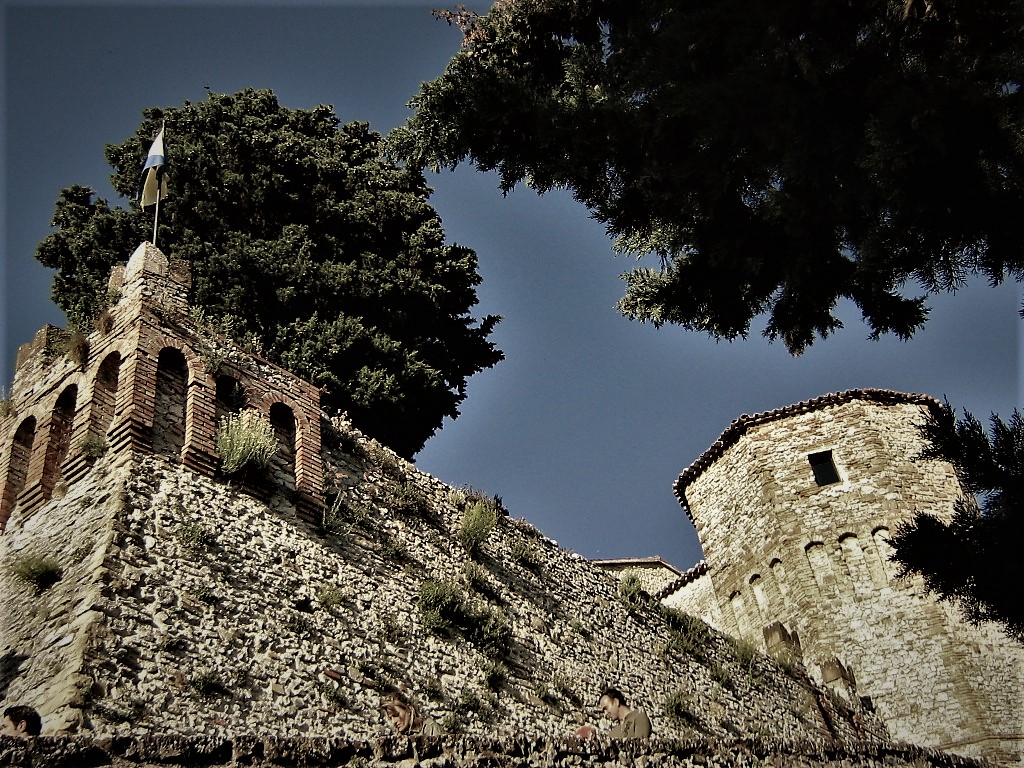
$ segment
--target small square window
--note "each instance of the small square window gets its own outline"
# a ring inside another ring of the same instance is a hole
[[[828,450],[809,454],[808,459],[814,475],[815,480],[818,486],[824,486],[840,482],[841,479],[832,457],[832,451]]]

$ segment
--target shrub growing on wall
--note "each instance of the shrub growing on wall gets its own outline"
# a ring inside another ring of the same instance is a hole
[[[277,449],[277,441],[273,426],[267,417],[253,410],[246,410],[239,414],[227,414],[220,420],[216,435],[216,450],[222,461],[222,470],[227,474],[234,474],[245,468],[266,468]]]
[[[62,569],[55,559],[43,555],[25,555],[15,559],[8,568],[9,573],[20,581],[32,587],[36,595],[40,594],[61,579],[63,575]]]
[[[483,544],[496,524],[497,518],[495,509],[484,501],[476,500],[469,504],[464,514],[459,533],[459,540],[470,555],[475,555]]]

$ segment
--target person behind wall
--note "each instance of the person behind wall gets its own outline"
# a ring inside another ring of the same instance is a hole
[[[616,688],[606,688],[599,697],[599,706],[603,712],[604,716],[616,724],[606,733],[613,739],[647,739],[651,738],[652,728],[651,721],[646,713],[639,709],[633,709],[628,706],[625,695]],[[583,738],[589,738],[597,734],[597,730],[592,726],[583,726],[575,732],[577,736]]]
[[[0,728],[0,735],[9,736],[17,738],[26,739],[31,736],[38,736],[41,732],[41,718],[35,709],[29,706],[20,705],[8,707],[4,710],[2,724]]]
[[[393,691],[382,698],[381,709],[389,722],[398,734],[406,736],[440,736],[443,732],[439,725],[433,719],[425,718],[418,714],[415,708],[401,692]]]

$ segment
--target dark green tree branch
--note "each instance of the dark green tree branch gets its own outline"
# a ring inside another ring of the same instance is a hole
[[[926,588],[939,598],[956,603],[970,622],[994,621],[1001,624],[1009,636],[1024,644],[1024,606],[1016,586],[1022,578],[1021,549],[1024,544],[1024,417],[1015,409],[1008,423],[992,413],[989,431],[969,412],[959,421],[948,402],[941,413],[931,415],[922,430],[929,444],[921,458],[938,458],[953,464],[968,497],[957,502],[950,522],[922,512],[897,528],[893,536],[894,558],[905,574],[917,573],[924,577]]]
[[[453,167],[465,161],[498,173],[503,192],[524,181],[540,192],[568,188],[604,224],[621,252],[661,257],[661,267],[628,272],[620,311],[635,320],[679,324],[726,340],[747,335],[754,317],[767,312],[765,335],[796,353],[840,327],[834,308],[844,298],[858,305],[873,337],[886,333],[909,339],[927,319],[927,294],[954,289],[975,273],[995,282],[1024,277],[1024,7],[1022,1],[874,0],[855,2],[775,0],[499,0],[485,16],[459,11],[440,15],[463,29],[463,46],[440,78],[424,84],[411,103],[415,115],[388,138],[391,151],[413,167]]]

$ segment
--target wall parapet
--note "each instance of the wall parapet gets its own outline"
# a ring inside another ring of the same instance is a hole
[[[256,409],[271,420],[277,419],[279,451],[284,457],[271,471],[273,482],[251,487],[253,493],[283,492],[293,497],[303,511],[314,515],[323,505],[320,451],[320,392],[311,384],[248,352],[192,320],[189,310],[190,267],[186,261],[169,259],[151,243],[142,243],[123,266],[113,268],[109,285],[116,302],[102,313],[103,320],[88,336],[47,325],[19,349],[15,378],[5,412],[0,418],[0,534],[17,505],[26,516],[83,475],[100,454],[165,453],[196,471],[214,477],[219,471],[216,436],[218,421],[227,411],[243,407],[222,402],[224,381],[245,394],[244,407]]]

